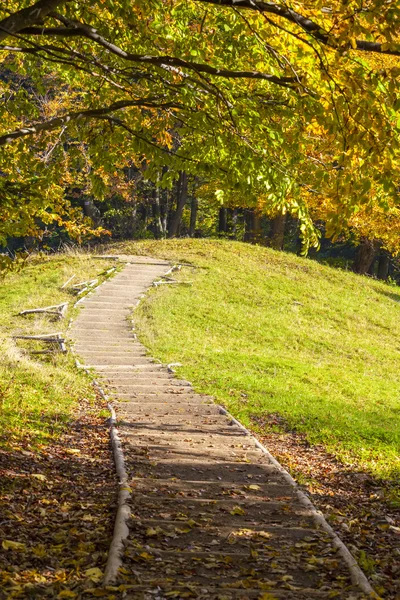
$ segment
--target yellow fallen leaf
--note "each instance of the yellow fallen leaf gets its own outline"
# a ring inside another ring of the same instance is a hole
[[[89,578],[93,582],[97,583],[102,580],[103,575],[102,571],[97,567],[93,567],[93,568],[88,569],[84,572],[85,576]]]
[[[72,448],[67,448],[66,450],[65,448],[65,453],[74,455],[76,454],[80,454],[80,449]]]
[[[5,550],[24,551],[26,551],[26,545],[23,543],[17,542],[10,540],[3,540],[2,544],[2,548]]]
[[[157,536],[155,535],[165,534],[164,530],[160,527],[156,527],[156,528],[149,527],[146,531],[146,536],[148,537]]]
[[[189,519],[186,523],[189,527],[193,527],[198,526],[200,525],[195,521],[193,519]]]
[[[70,590],[63,590],[58,594],[57,598],[63,599],[66,598],[74,598],[78,595],[76,593]]]
[[[248,488],[249,490],[253,490],[256,491],[261,489],[260,486],[253,484],[249,485]]]
[[[32,552],[34,555],[39,557],[42,558],[46,556],[47,556],[47,551],[44,545],[42,544],[38,544],[37,546],[32,548]]]
[[[231,515],[244,515],[245,513],[245,511],[239,506],[235,506],[230,512]]]
[[[179,534],[183,534],[191,532],[191,528],[189,527],[181,528],[177,528],[177,527],[174,529],[175,533]]]
[[[132,491],[131,487],[130,487],[126,485],[122,486],[120,488],[121,491],[125,491],[132,492]]]
[[[139,555],[141,559],[147,560],[153,560],[154,556],[146,552],[143,552]],[[123,572],[121,567],[119,570],[121,572]]]
[[[30,476],[41,481],[46,481],[47,479],[45,475],[41,474],[31,474]]]

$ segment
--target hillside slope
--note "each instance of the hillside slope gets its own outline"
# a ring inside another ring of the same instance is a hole
[[[44,345],[31,340],[15,340],[13,336],[65,332],[69,321],[79,310],[71,308],[77,298],[69,287],[62,289],[63,284],[74,275],[73,283],[95,278],[104,279],[104,271],[113,263],[103,260],[95,260],[85,254],[68,253],[50,256],[32,255],[24,268],[0,279],[0,506],[1,522],[0,551],[0,598],[79,598],[82,591],[93,587],[93,573],[101,572],[106,562],[113,526],[116,497],[115,473],[109,446],[109,432],[104,417],[109,415],[105,402],[97,396],[89,378],[76,368],[73,354],[33,354]],[[70,303],[65,319],[55,320],[54,316],[37,313],[24,316],[17,314],[23,310],[47,306],[66,302]]]
[[[163,286],[150,295],[139,310],[141,337],[153,355],[164,362],[180,362],[179,375],[190,379],[198,391],[213,395],[246,425],[263,430],[274,428],[303,432],[312,444],[320,443],[342,460],[384,478],[396,478],[400,472],[398,419],[400,410],[399,336],[400,332],[400,295],[395,288],[369,279],[321,265],[313,261],[259,247],[234,242],[203,240],[173,240],[169,241],[116,244],[113,251],[151,254],[196,265],[198,269],[184,268],[178,277],[192,282],[191,286]]]

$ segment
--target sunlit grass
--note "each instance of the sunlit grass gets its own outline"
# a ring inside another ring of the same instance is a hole
[[[141,338],[154,356],[165,362],[180,362],[179,376],[190,379],[197,390],[214,396],[245,424],[250,425],[253,417],[278,412],[291,428],[305,433],[311,443],[321,443],[343,460],[382,477],[397,477],[400,472],[399,452],[400,378],[399,360],[400,340],[400,295],[396,289],[370,279],[327,267],[310,260],[240,243],[205,240],[175,240],[177,241],[128,243],[116,245],[114,251],[154,254],[160,257],[194,263],[202,269],[184,268],[180,277],[194,281],[192,286],[163,286],[150,294],[137,313]]]
[[[65,333],[69,320],[74,311],[72,307],[77,298],[67,290],[61,290],[61,286],[75,273],[73,283],[94,278],[111,264],[107,261],[93,259],[84,254],[65,254],[51,257],[33,257],[22,271],[8,275],[0,283],[0,446],[15,447],[22,443],[33,445],[46,442],[63,430],[82,399],[93,397],[93,390],[85,375],[77,372],[72,355],[39,356],[31,354],[31,350],[43,348],[40,343],[14,340],[13,335],[32,335],[55,332]],[[69,312],[63,320],[55,321],[43,315],[18,316],[19,312],[26,309],[55,305],[63,302],[69,302]]]

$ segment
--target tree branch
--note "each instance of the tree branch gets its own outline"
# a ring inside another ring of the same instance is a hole
[[[39,0],[31,6],[20,10],[14,13],[0,22],[0,41],[5,40],[8,36],[18,32],[27,27],[39,22],[51,12],[67,2],[69,0]]]
[[[115,102],[108,107],[84,110],[68,113],[62,116],[53,118],[37,124],[21,128],[0,136],[0,147],[8,144],[20,138],[36,134],[45,131],[51,131],[60,127],[68,125],[70,122],[96,118],[102,119],[107,115],[125,108],[134,107],[157,108],[167,109],[176,108],[183,108],[179,104],[171,102],[161,102],[156,98],[148,98],[137,100],[123,100]]]
[[[262,13],[269,13],[280,17],[298,26],[315,39],[325,45],[333,47],[338,47],[335,38],[313,21],[291,9],[286,6],[281,6],[272,2],[267,2],[256,0],[197,0],[198,2],[212,4],[218,6],[222,6],[248,9]],[[382,49],[383,44],[376,42],[372,42],[361,40],[357,40],[355,50],[400,56],[400,49]],[[352,48],[349,42],[348,47]]]
[[[227,69],[219,69],[207,64],[184,60],[180,58],[167,55],[161,56],[157,56],[136,54],[127,52],[109,41],[99,34],[97,30],[85,24],[68,20],[69,22],[77,27],[68,27],[44,28],[30,27],[25,29],[20,33],[40,36],[83,37],[90,39],[97,43],[115,55],[127,61],[143,64],[148,64],[162,68],[171,67],[175,67],[187,69],[199,73],[204,73],[218,77],[227,78],[236,78],[264,80],[285,87],[290,87],[299,83],[296,77],[281,77],[256,71],[238,71]],[[64,17],[63,20],[67,21]]]

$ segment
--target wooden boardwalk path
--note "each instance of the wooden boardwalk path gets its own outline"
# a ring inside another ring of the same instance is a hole
[[[130,533],[125,545],[120,582],[129,586],[124,597],[139,600],[166,600],[173,598],[221,599],[302,600],[317,598],[359,599],[369,597],[352,584],[348,566],[331,542],[332,538],[317,525],[310,510],[301,504],[294,488],[249,436],[214,404],[211,398],[196,394],[189,383],[175,379],[168,369],[147,356],[144,347],[138,342],[127,318],[132,308],[154,279],[167,271],[168,265],[162,261],[132,257],[123,270],[83,300],[83,309],[71,327],[70,334],[80,361],[95,370],[111,397],[116,411],[132,496],[130,502],[132,514],[129,525]]]

